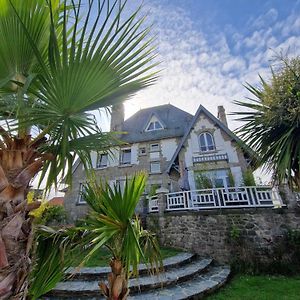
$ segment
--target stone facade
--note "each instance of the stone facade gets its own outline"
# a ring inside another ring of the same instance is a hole
[[[239,256],[246,253],[261,262],[270,260],[275,250],[275,244],[279,239],[284,237],[288,230],[296,230],[300,233],[300,214],[299,210],[286,208],[278,209],[260,209],[231,209],[214,211],[180,212],[170,212],[148,215],[147,220],[147,227],[157,233],[162,245],[188,250],[197,253],[203,257],[211,257],[222,263],[226,263],[230,262]]]

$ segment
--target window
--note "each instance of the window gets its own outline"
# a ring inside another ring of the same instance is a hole
[[[146,155],[146,147],[142,147],[140,148],[139,149],[139,155]]]
[[[151,162],[150,165],[150,173],[160,173],[161,169],[160,171],[160,162]]]
[[[146,129],[146,131],[150,131],[159,130],[163,129],[163,128],[160,122],[158,121],[154,121],[150,122]]]
[[[155,144],[150,144],[150,151],[152,152],[159,151],[159,144],[157,143]]]
[[[123,149],[122,151],[121,149],[120,160],[120,164],[123,165],[127,165],[131,164],[131,149]]]
[[[215,146],[214,141],[212,134],[206,132],[201,134],[200,134],[199,138],[200,150],[203,152],[215,150]]]
[[[106,153],[99,153],[97,157],[96,169],[97,168],[103,168],[107,167],[108,163],[108,154]]]
[[[86,204],[85,198],[84,197],[84,193],[86,186],[84,183],[80,183],[79,190],[78,200],[78,204]]]

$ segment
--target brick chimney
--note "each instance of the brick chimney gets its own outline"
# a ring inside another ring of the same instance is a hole
[[[122,131],[122,127],[124,120],[124,105],[123,103],[119,103],[112,106],[111,112],[111,116],[110,131]]]
[[[228,127],[226,115],[224,107],[221,105],[222,106],[218,106],[218,118],[224,125]]]

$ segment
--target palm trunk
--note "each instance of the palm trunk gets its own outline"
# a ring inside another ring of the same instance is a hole
[[[30,145],[31,138],[29,135],[22,138],[8,135],[2,128],[0,131],[3,141],[0,140],[0,299],[25,299],[27,294],[28,284],[28,277],[31,265],[31,251],[33,238],[32,225],[32,219],[29,215],[30,211],[38,207],[40,203],[34,202],[27,205],[27,195],[30,181],[38,172],[43,164],[44,158],[38,153],[36,144]]]
[[[122,261],[117,259],[113,258],[110,263],[111,268],[112,272],[108,274],[108,285],[104,284],[103,282],[99,284],[100,289],[105,298],[109,300],[126,300],[129,293],[128,286],[128,280],[122,266]]]

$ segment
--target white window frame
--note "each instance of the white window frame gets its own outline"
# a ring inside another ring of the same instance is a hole
[[[161,173],[161,166],[160,161],[153,161],[151,162],[150,163],[150,174],[156,174]],[[157,165],[160,167],[156,170],[152,170],[152,165]]]
[[[158,143],[152,143],[154,144],[150,144],[150,152],[159,152],[160,150],[160,144]],[[158,148],[155,147],[156,145],[157,147]]]
[[[199,144],[200,150],[200,152],[209,152],[214,151],[216,150],[215,141],[213,136],[214,135],[209,132],[202,132],[198,137]],[[209,145],[208,142],[207,136],[210,135],[212,140],[212,145]],[[204,143],[206,144],[202,145],[201,144],[201,136],[204,136]],[[209,147],[210,147],[213,146],[213,149],[209,149]],[[202,148],[204,148],[205,147],[204,151]]]
[[[86,183],[83,183],[83,182],[79,184],[79,192],[78,197],[77,204],[87,204],[87,203],[84,198],[83,194],[82,194],[86,185]]]
[[[162,130],[164,129],[163,125],[157,120],[149,122],[149,124],[147,126],[145,131],[147,132],[151,131]],[[153,125],[153,129],[149,129],[149,128],[151,125],[152,123]],[[159,124],[160,127],[156,127],[156,124]]]
[[[106,168],[108,165],[108,154],[106,153],[98,153],[97,156],[96,164],[96,168],[99,169]],[[101,158],[102,156],[106,156],[106,165],[100,165],[101,159],[99,161],[100,156]]]
[[[120,151],[120,165],[124,166],[128,165],[131,165],[132,161],[132,153],[131,148],[122,148]],[[130,161],[128,162],[124,162],[123,159],[123,153],[126,151],[130,151]]]

